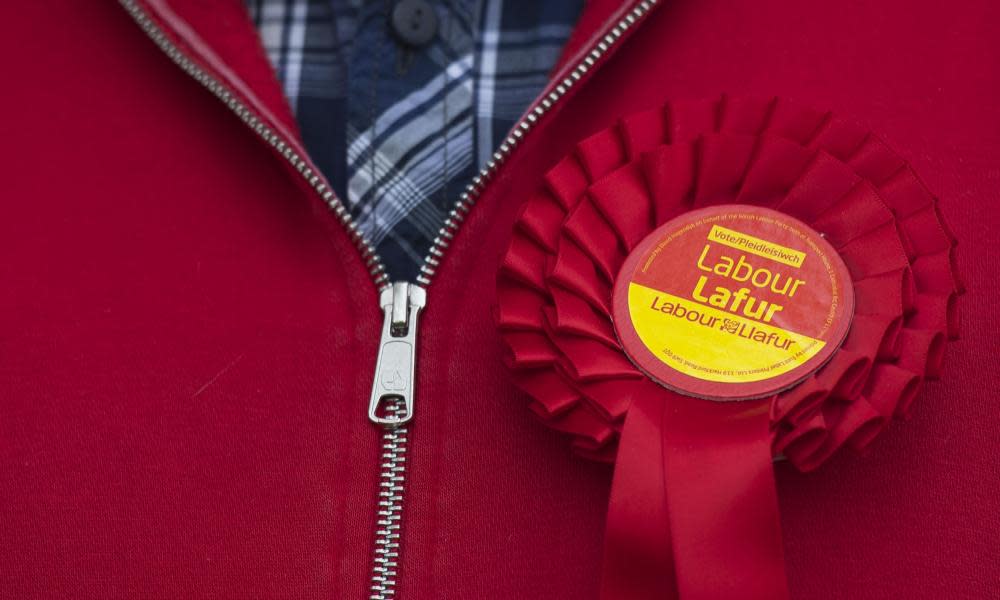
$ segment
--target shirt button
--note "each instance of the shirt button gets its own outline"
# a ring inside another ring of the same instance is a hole
[[[419,47],[428,44],[436,34],[438,26],[438,19],[434,9],[426,0],[400,0],[393,8],[390,21],[393,32],[399,41],[406,45],[413,47]]]

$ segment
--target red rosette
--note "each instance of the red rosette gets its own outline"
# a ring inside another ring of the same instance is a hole
[[[712,101],[677,102],[623,118],[617,124],[582,141],[544,176],[544,185],[523,205],[497,279],[497,320],[507,362],[517,386],[531,398],[531,408],[548,426],[571,435],[573,450],[586,457],[611,463],[618,458],[606,542],[604,597],[644,597],[637,589],[671,590],[669,597],[783,597],[783,566],[769,582],[751,573],[775,566],[751,557],[733,569],[732,588],[717,587],[716,577],[687,558],[717,549],[686,545],[694,534],[681,514],[701,501],[685,491],[671,492],[671,477],[693,476],[690,466],[670,462],[669,454],[688,442],[682,423],[696,423],[720,404],[698,400],[690,406],[635,367],[618,340],[612,318],[612,296],[616,278],[629,253],[660,225],[697,208],[729,204],[759,206],[792,216],[821,234],[843,259],[854,288],[854,315],[847,336],[828,361],[802,381],[762,402],[764,457],[785,458],[802,472],[815,469],[843,445],[862,453],[893,418],[907,418],[924,380],[939,377],[947,340],[958,337],[957,298],[964,290],[955,266],[955,240],[942,219],[937,200],[906,163],[875,135],[847,120],[785,101],[722,97]],[[744,514],[772,511],[769,522],[777,529],[776,501],[767,498],[766,484],[751,483],[760,503],[729,512]],[[671,562],[661,580],[635,570],[631,564]],[[664,489],[675,505],[667,508],[645,498]],[[626,456],[618,454],[624,428],[646,434],[633,434]],[[664,454],[645,466],[658,451],[650,442],[651,433],[667,432],[658,444]],[[740,547],[731,553],[736,563],[756,553]],[[780,532],[770,559],[780,564]],[[730,521],[719,537],[739,535]],[[696,445],[718,434],[714,431],[687,447],[713,452]],[[732,499],[746,495],[742,490],[726,490]],[[756,536],[774,547],[774,535]],[[740,586],[757,591],[731,595]],[[655,537],[674,537],[664,546]],[[773,472],[767,472],[773,497]],[[648,525],[631,525],[642,517]]]
[[[953,260],[956,241],[944,223],[936,200],[906,162],[874,135],[847,120],[780,100],[724,98],[712,101],[674,103],[623,118],[615,126],[587,138],[545,175],[545,185],[524,204],[498,276],[497,318],[508,364],[518,386],[532,398],[531,409],[549,426],[572,435],[574,450],[587,457],[613,462],[623,421],[636,393],[657,394],[657,388],[627,359],[611,324],[611,298],[615,278],[628,253],[656,227],[691,209],[720,204],[758,205],[790,214],[823,234],[847,264],[856,295],[855,316],[847,339],[827,364],[802,383],[774,397],[771,404],[772,451],[805,472],[816,468],[843,445],[861,453],[893,417],[907,417],[923,381],[939,376],[947,340],[957,337],[956,297],[964,291]]]

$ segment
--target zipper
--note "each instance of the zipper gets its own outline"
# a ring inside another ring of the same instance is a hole
[[[325,178],[310,165],[309,160],[261,118],[228,87],[184,53],[149,15],[138,0],[118,1],[148,37],[178,66],[220,100],[252,130],[286,159],[328,206],[344,227],[357,248],[379,294],[379,304],[383,311],[383,323],[368,410],[369,421],[383,429],[376,527],[369,600],[387,600],[394,597],[398,578],[408,427],[414,413],[418,315],[426,305],[426,289],[431,283],[448,248],[488,183],[532,129],[597,63],[634,25],[650,12],[659,0],[640,0],[621,12],[616,22],[571,61],[532,105],[457,199],[423,260],[416,282],[390,282],[383,262],[372,243],[359,229],[346,206],[334,193]]]
[[[413,418],[416,346],[418,314],[426,302],[426,292],[422,287],[406,282],[397,282],[381,291],[380,298],[384,319],[368,411],[368,419],[383,428],[377,516],[369,599],[380,600],[393,597],[398,576],[400,536],[405,486],[405,464],[407,444],[407,423]]]

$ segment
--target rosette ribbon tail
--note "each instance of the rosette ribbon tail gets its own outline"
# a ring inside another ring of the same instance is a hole
[[[737,600],[780,600],[788,598],[776,491],[772,464],[769,407],[771,399],[730,402],[713,402],[664,391],[637,398],[625,419],[609,505],[601,593],[602,600],[622,599]]]

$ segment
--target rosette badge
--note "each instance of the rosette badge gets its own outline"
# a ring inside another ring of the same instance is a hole
[[[893,417],[906,417],[923,381],[939,374],[946,341],[957,336],[956,298],[963,290],[954,265],[954,240],[939,214],[936,201],[906,163],[873,135],[847,121],[782,101],[723,98],[715,101],[676,103],[624,118],[614,127],[586,139],[546,175],[543,187],[524,204],[498,278],[498,323],[515,381],[533,400],[531,407],[551,427],[572,434],[574,448],[584,456],[616,463],[607,524],[602,596],[606,598],[779,598],[787,596],[771,461],[782,456],[802,471],[814,469],[843,446],[862,452]]]
[[[708,399],[737,400],[770,396],[804,379],[832,356],[846,335],[853,314],[854,296],[847,268],[829,243],[806,225],[778,211],[757,207],[728,204],[691,211],[660,226],[630,253],[619,273],[613,292],[613,318],[622,349],[648,377],[673,390]]]

